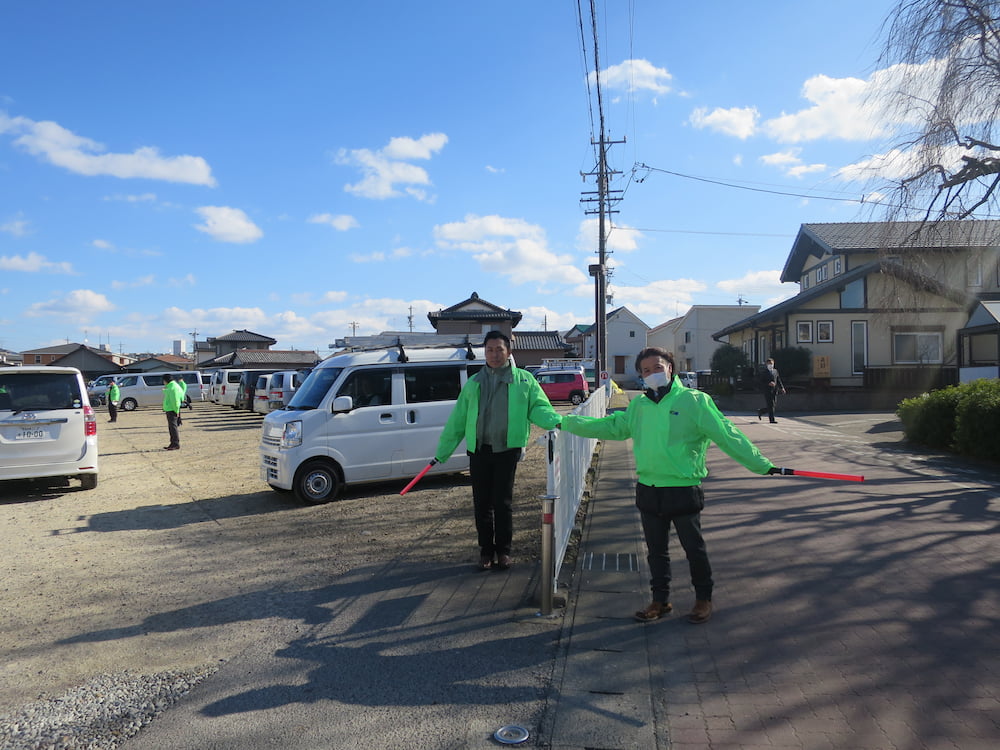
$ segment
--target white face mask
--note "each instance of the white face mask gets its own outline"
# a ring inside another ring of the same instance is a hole
[[[655,391],[662,387],[666,387],[669,382],[669,377],[667,372],[663,371],[657,371],[659,372],[654,372],[644,377],[644,381],[647,387]]]

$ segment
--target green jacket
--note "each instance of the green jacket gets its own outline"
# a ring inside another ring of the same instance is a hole
[[[108,388],[107,393],[107,402],[118,402],[120,399],[120,390],[117,384],[113,380]]]
[[[164,386],[163,405],[163,412],[179,412],[181,400],[181,389],[177,381],[171,381]]]
[[[643,394],[633,399],[626,410],[601,418],[568,415],[563,418],[562,429],[575,435],[617,440],[632,438],[638,482],[655,487],[697,486],[706,475],[705,456],[709,443],[713,442],[727,454],[747,469],[761,475],[766,474],[773,465],[718,409],[708,394],[683,386],[675,376],[670,392],[658,403]]]
[[[554,409],[531,372],[514,367],[512,371],[513,381],[508,387],[508,411],[507,448],[522,448],[527,445],[531,422],[547,430],[557,426],[563,418]],[[475,452],[480,393],[478,373],[466,382],[447,421],[439,441],[435,457],[438,462],[447,461],[464,437],[468,452]]]

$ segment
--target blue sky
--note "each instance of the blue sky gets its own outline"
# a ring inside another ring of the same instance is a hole
[[[4,4],[0,42],[0,347],[17,351],[69,341],[109,344],[114,351],[169,351],[173,339],[224,335],[240,327],[275,337],[279,348],[319,349],[346,335],[409,329],[431,331],[426,314],[477,294],[488,301],[523,312],[522,329],[559,329],[593,321],[593,286],[586,267],[596,259],[596,222],[579,202],[593,182],[597,113],[588,2],[583,2],[586,54],[574,0],[512,0],[506,3],[213,0],[158,3],[35,1]],[[900,126],[873,116],[863,97],[888,77],[877,68],[879,28],[890,2],[870,1],[681,4],[662,0],[597,1],[599,50],[606,135],[626,143],[609,148],[609,159],[621,197],[610,238],[613,306],[626,305],[651,327],[683,313],[691,304],[772,304],[797,290],[777,280],[800,223],[870,219],[869,208],[855,201],[870,187],[850,179],[871,155],[882,154]]]

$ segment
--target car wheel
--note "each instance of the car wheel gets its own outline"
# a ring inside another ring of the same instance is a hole
[[[570,400],[572,404],[577,405],[581,404],[584,400],[583,395],[578,392],[571,394]]]
[[[338,467],[334,463],[323,460],[311,460],[304,463],[296,473],[293,488],[296,497],[301,501],[312,504],[319,504],[333,501],[339,492],[342,484]]]
[[[134,411],[137,407],[137,401],[133,398],[125,398],[121,403],[121,408],[125,411]]]
[[[96,488],[98,483],[98,474],[85,474],[80,476],[81,486],[83,490],[91,490]]]

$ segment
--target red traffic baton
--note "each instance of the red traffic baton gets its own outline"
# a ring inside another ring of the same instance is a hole
[[[428,472],[437,462],[436,458],[431,460],[424,469],[419,472],[399,493],[400,495],[404,495]]]
[[[791,469],[789,468],[780,468],[777,473],[784,475],[792,475],[835,480],[863,482],[865,477],[861,475],[844,474]]]

